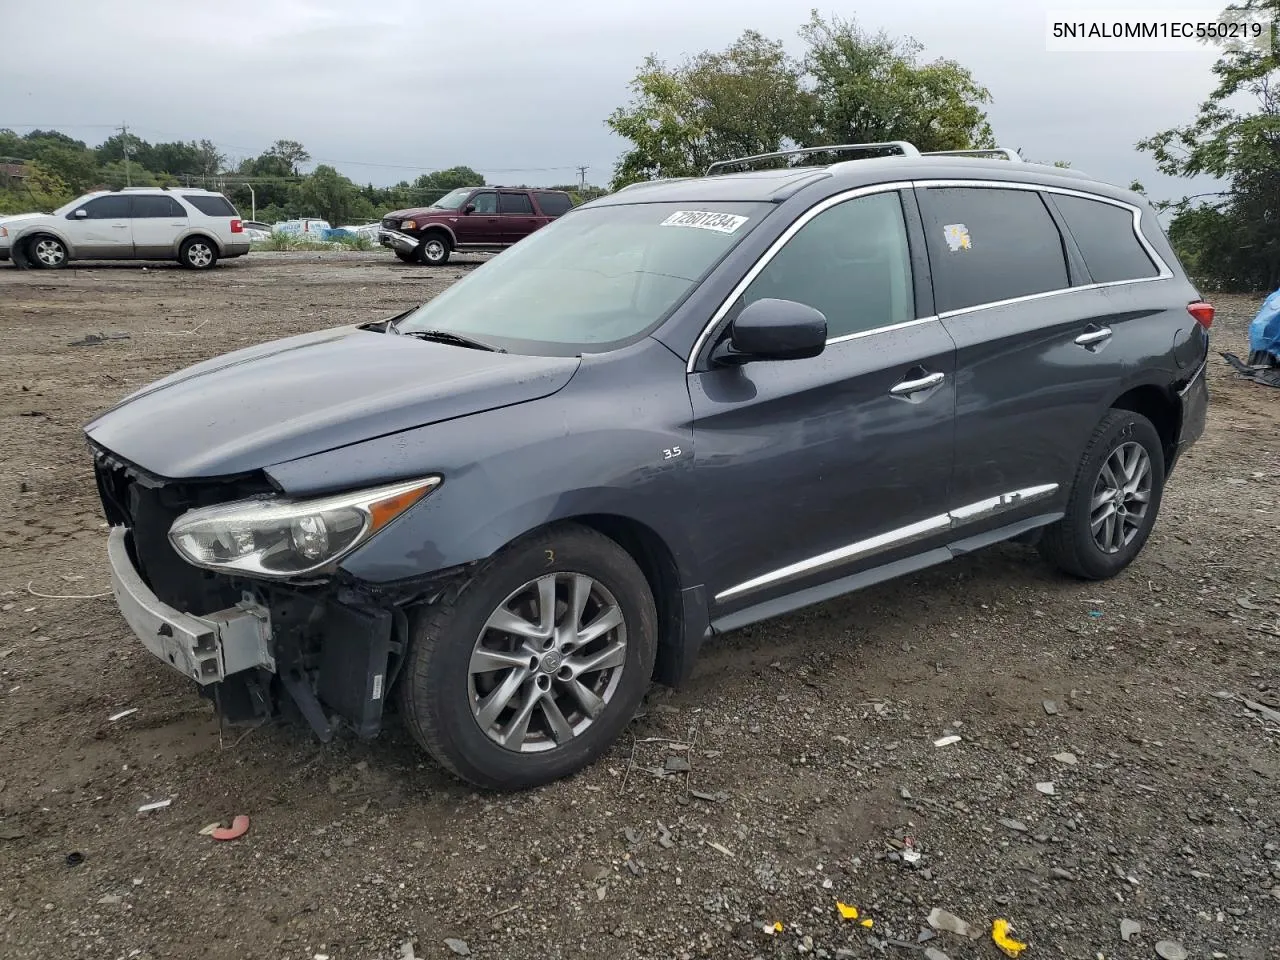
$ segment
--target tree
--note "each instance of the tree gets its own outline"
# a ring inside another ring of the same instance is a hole
[[[1280,17],[1280,0],[1243,0],[1227,8],[1224,18],[1264,19],[1271,32],[1269,45],[1240,45],[1218,40],[1222,53],[1212,69],[1219,81],[1190,124],[1160,132],[1139,142],[1137,148],[1153,155],[1161,172],[1178,177],[1210,176],[1225,182],[1226,190],[1184,198],[1170,206],[1177,212],[1168,230],[1181,258],[1196,278],[1229,288],[1273,290],[1280,286],[1280,231],[1274,226],[1280,217],[1280,38],[1274,25]]]
[[[615,167],[614,187],[654,177],[694,176],[702,174],[712,161],[787,149],[802,141],[813,126],[814,98],[802,88],[800,65],[785,54],[782,44],[749,29],[723,52],[704,51],[671,69],[651,54],[631,84],[632,103],[615,111],[606,122],[613,131],[634,144]]]
[[[355,184],[331,166],[321,164],[312,174],[304,178],[299,188],[299,198],[304,205],[335,226],[349,221],[360,197]]]
[[[813,10],[810,20],[799,32],[809,48],[805,61],[806,72],[813,80],[818,106],[814,145],[845,142],[864,143],[906,140],[923,151],[985,148],[996,145],[983,106],[991,102],[990,92],[976,82],[968,70],[954,61],[943,59],[920,63],[923,46],[911,38],[895,39],[882,32],[872,35],[862,31],[854,21],[834,17],[829,23]]]
[[[98,181],[97,166],[93,152],[85,148],[65,145],[55,140],[46,140],[38,149],[36,158],[42,168],[62,181],[66,187],[75,192],[83,192]]]
[[[459,188],[485,185],[485,178],[472,168],[465,166],[457,166],[443,170],[437,171],[419,176],[413,183],[413,188],[420,191],[447,192]]]
[[[25,181],[0,190],[0,215],[5,215],[30,212],[50,212],[74,198],[76,194],[54,173],[36,161],[28,164],[28,174]]]
[[[297,176],[300,172],[300,164],[309,162],[311,158],[310,154],[301,143],[293,140],[282,139],[277,141],[268,149],[267,155],[279,157],[287,167],[289,173]]]

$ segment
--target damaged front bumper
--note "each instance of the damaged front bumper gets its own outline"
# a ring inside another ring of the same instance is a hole
[[[403,253],[412,254],[420,245],[421,241],[416,237],[397,231],[381,229],[378,234],[379,243],[383,246],[391,248]]]

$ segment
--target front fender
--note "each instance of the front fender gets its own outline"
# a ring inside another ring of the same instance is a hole
[[[68,259],[75,259],[79,255],[76,246],[60,228],[46,224],[37,223],[24,225],[15,233],[11,234],[10,241],[12,251],[16,249],[34,234],[51,234],[62,243],[68,252]]]

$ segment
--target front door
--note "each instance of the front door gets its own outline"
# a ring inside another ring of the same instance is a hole
[[[452,226],[458,246],[501,245],[503,231],[498,210],[498,193],[492,190],[476,192],[469,200]],[[468,207],[474,207],[470,213],[466,212]]]
[[[501,217],[504,242],[512,244],[522,239],[533,232],[545,222],[544,218],[536,215],[532,202],[528,194],[524,192],[501,191],[499,195],[499,210]]]
[[[67,215],[69,236],[75,247],[75,255],[81,259],[120,259],[133,257],[131,198],[128,194],[111,194],[93,198]]]
[[[166,258],[177,255],[177,240],[185,233],[188,223],[188,213],[175,198],[163,195],[137,195],[132,198],[132,232],[135,254],[140,257]]]
[[[947,494],[953,459],[955,345],[929,308],[926,294],[917,301],[909,237],[900,192],[888,190],[850,197],[816,214],[778,251],[745,290],[734,309],[764,297],[799,301],[820,310],[828,320],[828,344],[819,357],[714,368],[691,374],[689,384],[695,419],[695,470],[699,507],[695,523],[713,618],[937,548],[948,541]]]

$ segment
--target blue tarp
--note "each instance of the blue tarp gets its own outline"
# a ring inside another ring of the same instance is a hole
[[[1276,291],[1268,297],[1251,323],[1249,329],[1249,346],[1251,354],[1267,353],[1280,358],[1280,291]]]

